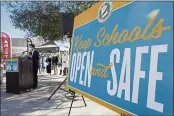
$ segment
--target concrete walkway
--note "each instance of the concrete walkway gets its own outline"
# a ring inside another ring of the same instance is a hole
[[[20,94],[7,94],[6,92],[5,83],[5,78],[2,80],[4,80],[2,85],[1,86],[1,116],[67,116],[71,102],[71,98],[67,97],[65,92],[60,90],[56,92],[56,93],[52,98],[51,100],[47,101],[47,99],[59,84],[63,81],[65,77],[57,76],[56,76],[39,75],[39,84],[38,89],[28,92]],[[85,98],[87,105],[88,106],[84,107],[84,104],[80,95],[78,95],[78,96],[73,104],[73,107],[71,111],[71,116],[74,115],[78,116],[83,115],[97,115],[102,116],[100,115],[106,116],[106,115],[114,116],[118,116],[120,115],[116,113],[102,106],[101,106],[94,102],[86,98]]]

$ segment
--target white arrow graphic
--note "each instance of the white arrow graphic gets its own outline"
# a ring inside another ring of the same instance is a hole
[[[6,40],[3,42],[6,44],[8,44],[8,41]]]

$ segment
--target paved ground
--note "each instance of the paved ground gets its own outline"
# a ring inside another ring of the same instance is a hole
[[[69,109],[71,101],[71,99],[70,98],[66,96],[66,93],[60,90],[56,92],[56,93],[49,102],[47,99],[56,87],[63,81],[65,77],[57,76],[53,76],[39,75],[39,84],[38,89],[25,93],[17,95],[13,94],[7,94],[5,88],[5,80],[1,86],[1,116],[52,116],[67,116],[68,114]],[[101,115],[105,116],[107,115],[114,116],[118,116],[118,114],[104,107],[97,104],[90,100],[85,98],[87,105],[85,108],[82,99],[80,95],[78,95],[74,103],[73,104],[71,115],[97,115],[101,116]]]

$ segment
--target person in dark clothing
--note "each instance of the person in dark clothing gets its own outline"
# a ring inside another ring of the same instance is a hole
[[[35,50],[35,46],[36,45],[32,44],[30,46],[30,53],[29,53],[32,59],[33,67],[33,82],[34,80],[33,87],[34,89],[37,88],[38,82],[38,75],[37,75],[39,67],[39,52]]]
[[[57,73],[57,69],[58,65],[57,67],[58,63],[58,56],[56,56],[55,52],[54,55],[52,58],[52,63],[54,71],[54,75],[58,74]]]
[[[48,56],[46,60],[47,64],[46,69],[47,69],[47,73],[51,75],[51,58]]]

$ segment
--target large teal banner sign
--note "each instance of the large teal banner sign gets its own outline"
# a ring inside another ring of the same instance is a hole
[[[124,112],[125,114],[140,115],[152,115],[156,116],[163,115],[174,115],[173,110],[173,38],[173,2],[99,2],[91,8],[75,18],[74,29],[74,33],[72,43],[72,49],[70,59],[70,66],[67,87],[109,108],[119,113]]]

